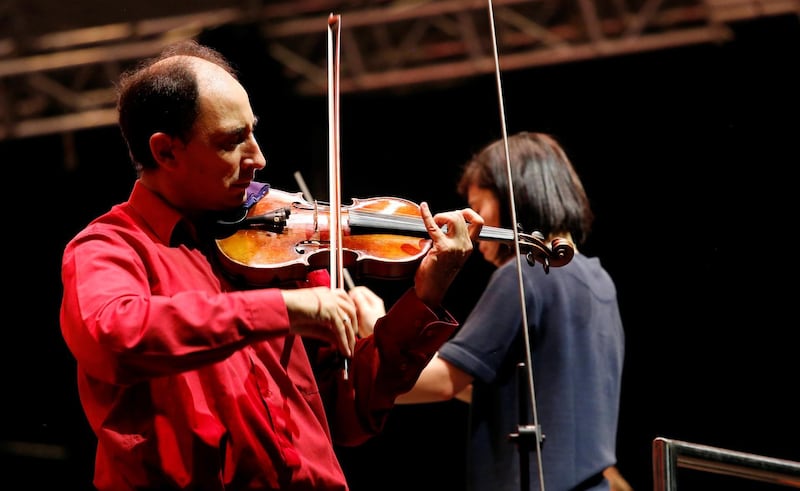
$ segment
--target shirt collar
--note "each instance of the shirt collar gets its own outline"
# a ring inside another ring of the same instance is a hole
[[[179,223],[190,233],[194,232],[193,225],[177,210],[137,180],[134,184],[129,200],[130,205],[143,219],[162,243],[170,245],[175,230]],[[264,196],[269,190],[269,184],[253,181],[247,191],[247,198],[242,207],[244,213]]]
[[[160,197],[137,180],[134,184],[129,200],[130,205],[140,216],[162,243],[169,245],[174,230],[178,223],[183,220],[182,214],[172,207]]]

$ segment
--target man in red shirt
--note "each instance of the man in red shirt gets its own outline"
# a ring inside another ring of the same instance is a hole
[[[445,292],[470,253],[483,221],[470,209],[432,215],[425,202],[419,208],[433,244],[415,272],[414,285],[376,324],[373,335],[358,338],[358,309],[343,289],[331,289],[324,270],[312,272],[299,288],[235,288],[215,258],[210,224],[215,214],[244,207],[252,197],[254,173],[267,164],[253,133],[256,122],[248,95],[225,60],[217,52],[193,42],[181,42],[121,78],[119,85],[119,123],[138,174],[129,198],[93,221],[66,245],[62,265],[63,295],[60,320],[63,338],[77,361],[79,398],[97,439],[94,486],[102,491],[189,489],[194,490],[344,490],[348,488],[332,444],[355,445],[378,433],[398,394],[408,391],[439,345],[453,333],[457,323],[440,305]],[[316,379],[302,337],[327,345],[331,354],[349,359],[348,377],[342,377],[341,363],[334,363],[338,378],[321,378],[323,363]]]

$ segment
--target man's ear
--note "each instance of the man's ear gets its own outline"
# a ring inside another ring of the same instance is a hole
[[[159,132],[153,134],[150,138],[149,142],[151,153],[158,164],[163,167],[169,167],[175,164],[175,158],[173,150],[173,146],[175,141],[172,137],[163,132]]]

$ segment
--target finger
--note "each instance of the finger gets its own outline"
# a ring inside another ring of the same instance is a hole
[[[471,239],[476,241],[484,224],[484,220],[482,216],[472,209],[471,208],[467,208],[462,211],[462,215],[468,223],[468,231]]]
[[[329,328],[330,328],[341,353],[346,357],[350,357],[355,344],[355,338],[354,329],[357,329],[357,322],[354,322],[356,308],[353,301],[345,290],[338,288],[330,291],[334,296],[336,304],[335,308],[331,311]]]
[[[344,315],[341,319],[343,329],[344,339],[345,344],[344,345],[345,349],[344,354],[347,358],[352,357],[352,353],[354,348],[355,342],[355,335],[357,327],[354,326],[355,323],[351,320],[349,316]]]
[[[358,308],[363,304],[368,302],[365,294],[363,290],[366,287],[360,286],[356,286],[348,291],[348,293],[353,300],[357,307]]]
[[[352,323],[347,315],[344,315],[341,311],[333,318],[331,325],[331,329],[335,331],[334,334],[337,344],[342,355],[348,358],[352,356],[352,345],[351,341]]]
[[[420,205],[420,213],[425,227],[427,231],[431,238],[435,240],[440,239],[444,236],[444,232],[440,228],[435,221],[433,216],[430,210],[428,203],[423,201]]]
[[[355,304],[358,312],[364,309],[373,309],[376,301],[374,295],[370,295],[371,291],[365,287],[361,286],[358,286],[348,292]]]
[[[358,322],[356,305],[347,293],[344,293],[343,302],[341,308],[341,317],[344,329],[345,339],[348,351],[345,356],[352,356],[352,351],[354,348],[358,331]]]
[[[460,213],[456,212],[448,212],[446,213],[441,213],[434,216],[434,220],[440,228],[441,230],[446,231],[446,237],[458,239],[462,237],[466,239],[468,236],[468,231],[466,221]]]

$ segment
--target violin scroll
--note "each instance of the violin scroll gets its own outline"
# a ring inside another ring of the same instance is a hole
[[[520,250],[526,254],[526,259],[529,265],[534,266],[537,262],[543,265],[545,273],[549,273],[550,267],[560,267],[569,263],[572,259],[574,255],[574,248],[569,240],[562,238],[553,239],[548,246],[544,241],[544,235],[535,230],[532,234],[519,234]]]

